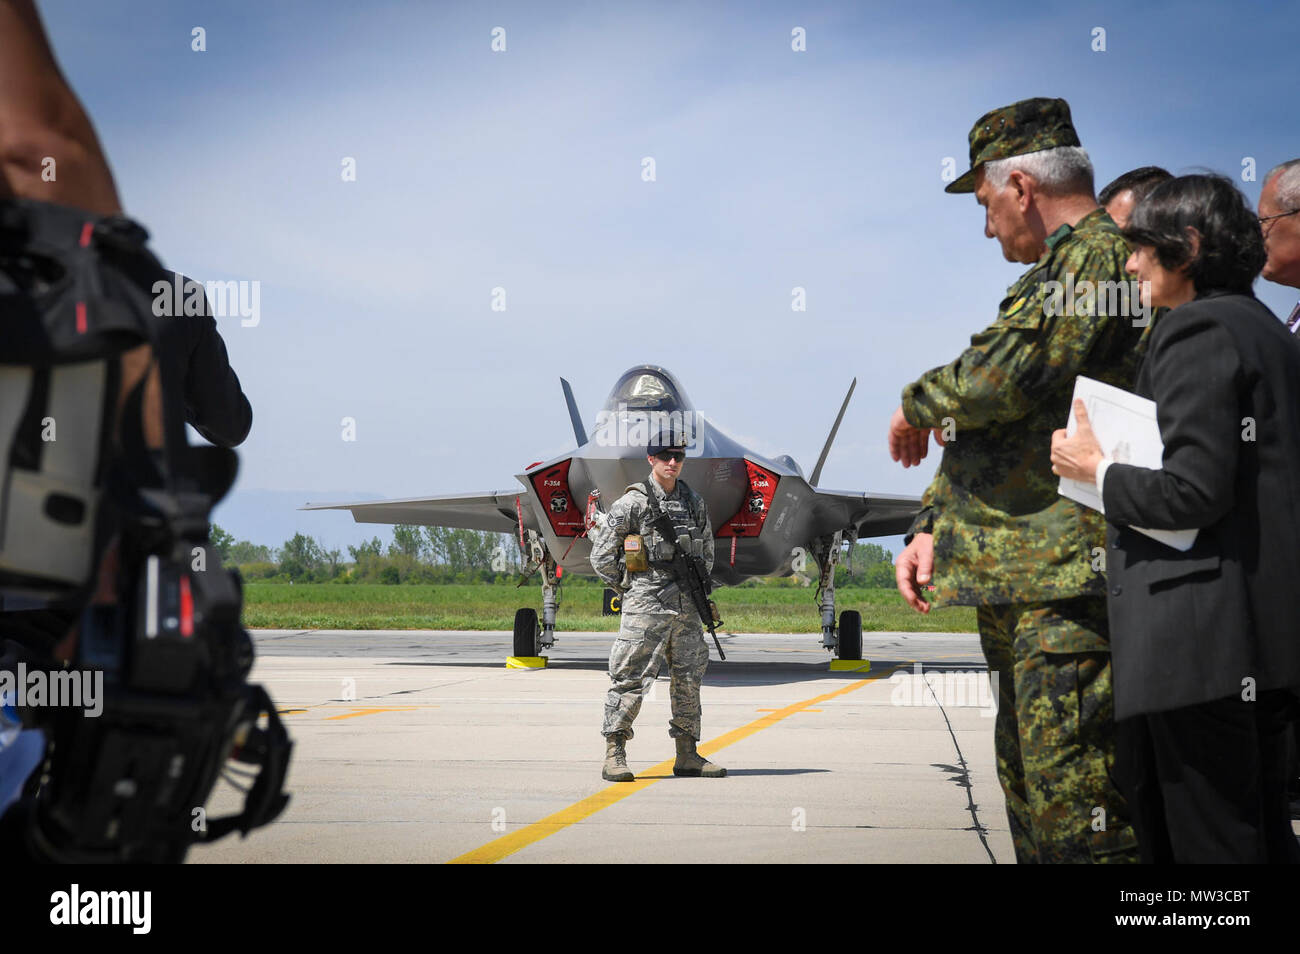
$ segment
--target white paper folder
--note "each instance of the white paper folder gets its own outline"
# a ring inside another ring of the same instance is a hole
[[[1076,379],[1073,398],[1084,402],[1089,420],[1105,455],[1115,462],[1158,470],[1162,469],[1163,445],[1159,430],[1155,402],[1080,374]],[[1078,481],[1061,477],[1058,490],[1061,495],[1100,512],[1105,511],[1095,483]],[[1197,530],[1155,530],[1134,527],[1133,529],[1180,551],[1188,551],[1196,538]],[[1070,437],[1076,432],[1076,420],[1072,402],[1066,429]]]

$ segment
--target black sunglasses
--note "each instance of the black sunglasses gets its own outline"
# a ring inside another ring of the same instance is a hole
[[[682,462],[685,458],[685,453],[681,451],[662,451],[654,455],[657,459],[666,462],[673,461]]]

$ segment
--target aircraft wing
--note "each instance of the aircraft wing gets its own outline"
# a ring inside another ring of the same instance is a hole
[[[306,505],[301,510],[349,510],[357,523],[426,525],[499,532],[517,533],[516,498],[523,496],[519,491],[496,491],[469,495],[446,495],[422,498]],[[526,499],[521,502],[525,528],[540,529]]]
[[[845,525],[857,522],[859,538],[904,534],[909,530],[915,516],[920,510],[922,499],[918,496],[889,496],[860,492],[828,490],[814,487],[818,512],[843,513]]]

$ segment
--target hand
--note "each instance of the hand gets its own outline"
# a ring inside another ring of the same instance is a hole
[[[917,465],[928,455],[928,442],[931,429],[914,427],[906,420],[901,406],[893,413],[889,426],[888,441],[891,458],[902,463],[905,468]],[[943,441],[938,438],[936,430],[936,439],[942,447]]]
[[[931,610],[931,604],[921,598],[921,586],[930,582],[933,569],[933,535],[925,533],[919,533],[914,535],[911,543],[904,549],[896,565],[896,582],[899,593],[910,606],[918,612],[925,614]]]
[[[1097,467],[1104,455],[1090,423],[1083,400],[1075,399],[1076,432],[1071,438],[1064,429],[1054,431],[1051,440],[1051,454],[1052,472],[1062,477],[1091,483],[1095,482]]]

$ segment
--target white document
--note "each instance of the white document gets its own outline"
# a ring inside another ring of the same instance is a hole
[[[1083,401],[1092,427],[1105,456],[1116,462],[1157,470],[1162,469],[1163,444],[1159,431],[1155,402],[1080,374],[1076,379],[1073,398]],[[1061,477],[1058,491],[1061,495],[1096,510],[1105,512],[1095,482],[1083,482]],[[1155,530],[1132,528],[1179,551],[1188,551],[1196,538],[1197,530]],[[1070,414],[1066,425],[1067,435],[1073,436],[1077,428],[1072,399]]]

